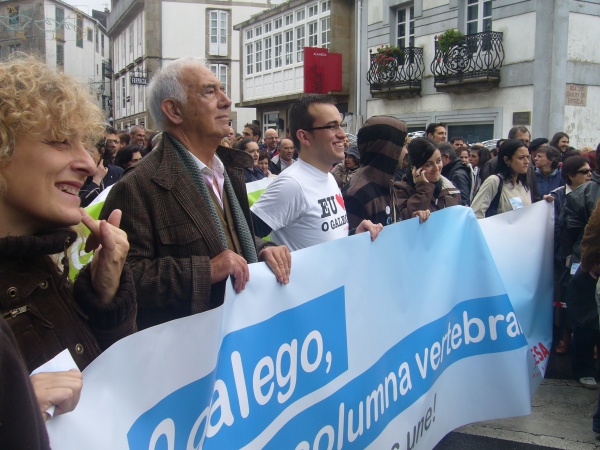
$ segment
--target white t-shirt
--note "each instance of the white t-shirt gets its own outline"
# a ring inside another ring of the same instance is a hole
[[[324,173],[300,159],[280,174],[253,205],[251,210],[255,214],[272,229],[271,240],[279,244],[284,244],[292,251],[347,236],[349,228],[343,198],[335,180],[330,173]]]

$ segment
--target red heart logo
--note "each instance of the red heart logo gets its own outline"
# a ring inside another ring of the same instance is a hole
[[[336,194],[335,199],[336,197],[336,200],[345,211],[345,206],[343,198],[340,194]]]

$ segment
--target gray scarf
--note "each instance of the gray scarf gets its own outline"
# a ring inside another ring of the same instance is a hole
[[[242,248],[243,256],[249,264],[254,263],[258,261],[254,240],[244,214],[228,176],[227,171],[224,171],[224,190],[229,201],[234,221],[235,228]],[[225,234],[220,224],[218,214],[201,172],[197,164],[184,146],[176,139],[172,136],[168,134],[168,136],[175,149],[177,154],[186,170],[198,188],[207,205],[214,223],[217,229],[221,241],[226,248],[227,242]]]

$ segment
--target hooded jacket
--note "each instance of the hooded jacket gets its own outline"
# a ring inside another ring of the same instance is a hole
[[[399,208],[401,220],[406,220],[412,218],[415,212],[429,209],[432,213],[441,209],[452,206],[461,205],[461,200],[460,191],[447,179],[441,175],[439,180],[435,183],[419,183],[415,185],[410,171],[405,177],[403,181],[394,183],[394,187],[396,191],[398,208]]]
[[[398,209],[393,200],[392,190],[395,173],[406,136],[406,125],[403,121],[387,116],[374,116],[369,119],[358,133],[357,141],[361,165],[355,174],[342,191],[344,199],[350,229],[356,228],[363,220],[368,219],[375,223],[386,225],[399,221]]]

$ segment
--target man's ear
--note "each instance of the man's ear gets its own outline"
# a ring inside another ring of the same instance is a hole
[[[301,144],[305,144],[305,145],[309,144],[308,136],[308,132],[304,130],[300,129],[296,131],[296,137],[297,137]]]
[[[161,109],[168,121],[174,124],[181,124],[183,120],[182,113],[178,103],[176,100],[169,98],[162,100]]]

